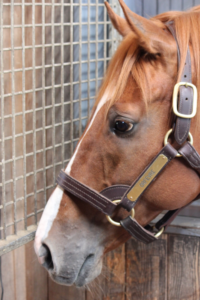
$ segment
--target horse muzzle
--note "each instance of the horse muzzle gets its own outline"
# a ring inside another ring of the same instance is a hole
[[[42,243],[38,249],[38,244],[35,243],[35,251],[38,257],[40,264],[48,271],[51,278],[56,282],[60,284],[69,286],[74,284],[78,287],[84,286],[97,277],[101,273],[102,265],[102,253],[93,251],[90,250],[90,254],[83,250],[81,256],[79,251],[75,251],[77,247],[70,247],[71,249],[70,251],[64,247],[61,249],[55,249],[55,245],[52,247],[46,243]]]

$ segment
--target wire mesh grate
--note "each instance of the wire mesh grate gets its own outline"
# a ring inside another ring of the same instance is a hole
[[[31,1],[27,0],[2,0],[0,4],[1,23],[0,34],[0,47],[1,51],[0,78],[1,99],[0,110],[0,211],[1,221],[0,225],[1,239],[5,239],[11,235],[16,234],[21,230],[26,230],[30,226],[38,223],[46,202],[54,187],[56,175],[62,167],[66,165],[86,125],[90,112],[95,100],[95,95],[101,82],[109,60],[116,47],[119,38],[110,25],[103,1],[95,0],[90,1],[42,0]],[[112,0],[111,5],[119,12],[119,2]]]

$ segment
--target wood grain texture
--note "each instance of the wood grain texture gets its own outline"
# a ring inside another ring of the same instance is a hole
[[[125,300],[125,244],[115,250],[105,255],[104,260],[104,264],[103,268],[102,273],[94,282],[88,285],[88,289],[86,292],[86,300]]]
[[[37,259],[36,255],[34,251],[33,242],[31,242],[25,245],[25,252],[26,272],[26,300],[47,300],[48,290],[48,282],[47,277],[48,275],[46,270],[41,266],[37,260]],[[19,299],[22,300],[24,299]]]
[[[56,283],[48,276],[48,300],[71,300],[75,299],[80,300],[85,300],[85,288],[77,288],[74,286],[69,287],[65,286],[62,286]]]
[[[86,287],[86,294],[85,292],[86,298],[84,299],[89,300],[93,300],[93,299],[97,300],[101,300],[105,299],[106,295],[106,283],[107,275],[109,271],[106,264],[106,256],[104,259],[104,264],[102,272],[97,278]]]
[[[103,299],[106,300],[125,300],[125,271],[126,273],[125,266],[125,245],[122,245],[122,246],[111,252],[106,255],[105,260],[105,264],[108,269],[107,275],[105,281],[105,295]]]
[[[25,254],[25,246],[23,246],[17,249],[12,252],[13,256],[14,264],[13,263],[14,271],[14,278],[15,296],[15,300],[26,300],[26,287],[27,289],[26,282],[26,273]]]
[[[200,297],[199,293],[200,289],[200,270],[199,265],[200,259],[199,254],[200,246],[200,242],[198,237],[184,236],[173,235],[169,235],[168,256],[168,299],[173,300],[196,300]]]
[[[136,241],[132,239],[127,243],[126,248],[126,300],[138,299],[143,300],[167,300],[167,284],[166,280],[167,274],[167,258],[166,254],[167,252],[167,237],[165,234],[162,239],[148,245]]]
[[[199,237],[195,237],[179,235],[165,234],[161,239],[154,243],[145,245],[132,239],[127,243],[114,251],[107,254],[104,259],[104,266],[103,273],[93,283],[89,284],[88,289],[62,286],[57,284],[50,279],[46,270],[40,266],[36,258],[33,247],[33,242],[30,243],[2,256],[2,275],[5,293],[4,300],[109,300],[200,300],[200,241]]]
[[[2,300],[11,300],[11,299],[15,300],[15,290],[14,271],[14,263],[13,252],[10,252],[2,256],[2,277],[4,289],[4,299]],[[1,291],[1,286],[0,288],[0,293]],[[24,300],[23,298],[22,300]]]

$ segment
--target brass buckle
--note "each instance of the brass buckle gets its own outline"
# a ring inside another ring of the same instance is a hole
[[[107,220],[113,225],[121,227],[119,226],[121,226],[120,222],[117,222],[112,219],[109,215],[106,215]],[[154,236],[157,238],[162,234],[165,228],[163,226]],[[134,220],[135,215],[135,211],[134,208],[132,208],[131,212],[131,216]],[[111,201],[114,203],[120,203],[121,201],[120,199],[118,200]]]
[[[157,239],[160,235],[161,237],[161,235],[164,231],[165,228],[163,227],[154,235]]]
[[[196,86],[191,83],[185,82],[179,82],[174,86],[173,97],[172,105],[174,114],[178,116],[179,117],[188,119],[192,118],[196,115],[197,111],[197,90]],[[177,108],[178,102],[178,95],[179,87],[182,86],[191,87],[193,90],[193,108],[192,113],[188,115],[180,113]]]
[[[110,216],[106,215],[106,217],[111,224],[116,226],[120,226],[122,225],[118,222],[115,222]],[[134,208],[132,208],[131,212],[131,216],[133,219],[135,215],[135,211]],[[112,201],[114,203],[118,203],[122,201],[120,200],[116,200]]]
[[[172,133],[173,129],[171,128],[172,129],[168,130],[164,138],[164,145],[166,146],[168,142],[169,135]],[[189,141],[188,141],[192,146],[193,144],[193,137],[191,133],[189,131],[188,135]],[[179,153],[177,153],[176,157],[181,157],[183,156]]]

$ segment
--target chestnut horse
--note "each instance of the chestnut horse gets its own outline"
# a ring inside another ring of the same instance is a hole
[[[108,3],[105,3],[112,22],[117,31],[124,37],[109,65],[105,78],[96,101],[92,115],[71,159],[64,171],[82,183],[99,192],[112,185],[121,184],[130,185],[162,148],[164,136],[171,126],[172,122],[172,96],[174,85],[179,81],[184,65],[188,44],[192,59],[192,81],[200,91],[200,41],[199,37],[200,19],[200,7],[196,7],[187,12],[168,12],[157,16],[149,20],[135,14],[120,0],[120,4],[125,15],[125,19],[118,16],[112,11]],[[102,266],[102,258],[105,253],[114,249],[130,238],[129,233],[122,228],[111,225],[103,214],[57,186],[47,204],[40,221],[35,240],[35,250],[39,260],[48,270],[51,277],[60,284],[83,286],[100,274]],[[176,158],[167,166],[159,177],[145,192],[135,207],[135,217],[139,224],[144,226],[152,220],[163,210],[173,210],[184,206],[192,201],[200,192],[200,184],[199,175],[180,158]],[[198,110],[196,117],[192,119],[190,130],[193,136],[195,149],[200,152],[199,136],[200,132],[198,121],[200,110]],[[181,59],[179,69],[177,65],[177,45],[166,25],[167,21],[173,21],[180,49]],[[115,216],[117,220],[125,217],[126,212],[118,210]]]

